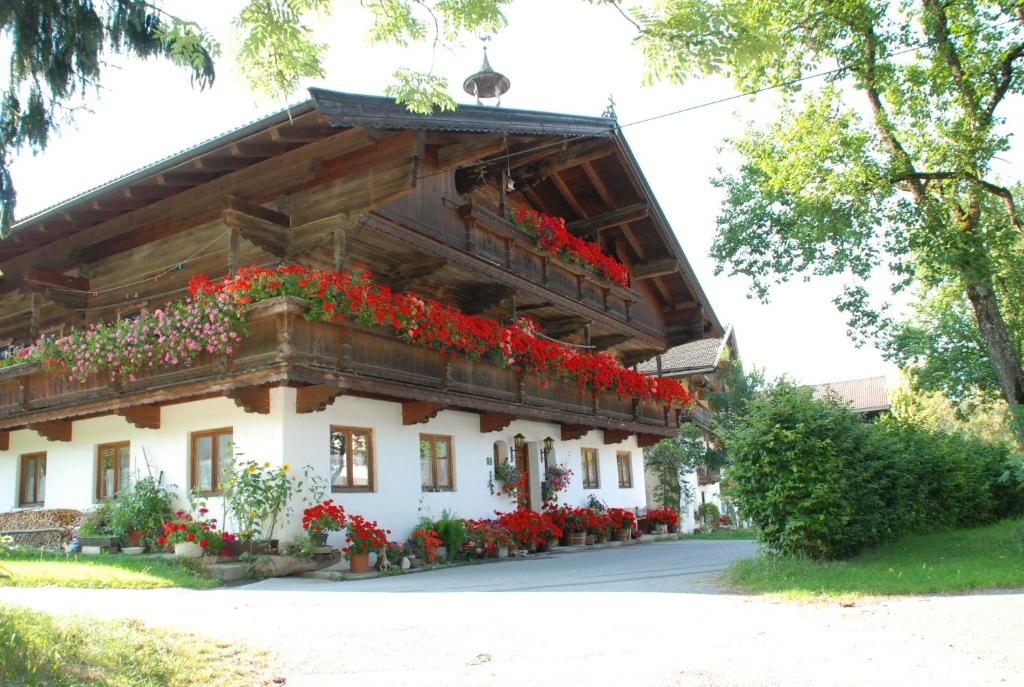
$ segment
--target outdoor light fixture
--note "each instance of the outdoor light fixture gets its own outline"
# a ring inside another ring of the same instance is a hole
[[[525,444],[525,437],[520,433],[513,436],[514,446],[517,451],[521,451]]]
[[[553,452],[554,444],[554,438],[548,437],[543,440],[543,450],[546,459],[552,450]]]

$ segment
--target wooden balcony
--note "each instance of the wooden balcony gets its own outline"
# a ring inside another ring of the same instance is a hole
[[[519,418],[555,422],[563,425],[563,435],[604,428],[606,442],[615,443],[634,433],[644,445],[676,432],[681,408],[663,408],[650,401],[623,399],[611,393],[593,394],[570,383],[552,380],[544,384],[534,376],[521,375],[485,360],[475,361],[405,343],[382,330],[349,323],[308,322],[303,316],[307,307],[299,298],[281,297],[251,305],[247,321],[248,333],[231,356],[200,355],[192,366],[139,372],[132,383],[122,384],[100,373],[78,382],[29,364],[0,369],[0,432],[27,427],[55,439],[70,440],[70,420],[116,412],[139,426],[158,427],[160,405],[225,394],[248,412],[269,413],[269,388],[282,385],[297,386],[297,412],[321,411],[336,397],[347,394],[402,402],[407,424],[425,421],[444,408],[481,413],[481,429]]]

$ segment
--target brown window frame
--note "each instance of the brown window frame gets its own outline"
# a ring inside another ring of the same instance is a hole
[[[346,472],[348,485],[342,486],[331,484],[331,493],[370,492],[375,492],[375,474],[376,470],[375,455],[375,438],[373,429],[347,426],[330,425],[330,433],[341,432],[346,432]],[[353,460],[352,437],[353,432],[362,433],[368,435],[368,482],[367,486],[352,485]]]
[[[597,448],[582,447],[581,450],[581,469],[582,487],[585,489],[596,489],[600,488],[600,468],[599,470],[600,454]],[[593,455],[593,464],[594,482],[588,481],[586,465],[588,455]]]
[[[454,448],[454,443],[452,435],[424,434],[419,434],[419,442],[426,440],[431,441],[431,472],[433,485],[429,486],[422,483],[422,472],[421,475],[421,492],[456,492],[456,478]],[[438,476],[437,455],[435,441],[444,440],[448,446],[447,457],[449,466],[448,477],[448,486],[438,486]]]
[[[102,481],[102,454],[105,449],[113,449],[116,451],[122,448],[127,448],[129,452],[129,471],[130,469],[130,441],[123,441],[119,442],[113,442],[96,445],[96,485],[95,496],[97,502],[110,499],[115,497],[125,485],[120,485],[120,470],[119,465],[115,467],[114,480],[114,492],[110,495],[104,496],[101,491]]]
[[[197,488],[197,440],[206,436],[212,436],[212,460],[214,464],[212,471],[212,490],[200,492],[207,495],[215,495],[223,492],[215,486],[220,484],[222,468],[219,450],[218,436],[229,433],[232,437],[232,446],[234,445],[233,436],[233,427],[226,427],[216,429],[193,432],[190,435],[190,455],[189,459],[190,469],[189,482],[191,488]]]
[[[632,453],[629,451],[618,451],[616,454],[616,459],[618,475],[618,484],[619,488],[633,488]],[[627,480],[623,481],[623,458],[626,462],[626,472]]]
[[[25,508],[42,507],[45,503],[45,488],[42,500],[37,500],[29,501],[26,491],[28,470],[27,465],[30,460],[42,458],[43,462],[42,474],[45,481],[48,460],[46,451],[34,452],[21,455],[19,461],[19,476],[18,503],[19,507]],[[34,499],[39,497],[39,487],[38,474],[36,474]]]

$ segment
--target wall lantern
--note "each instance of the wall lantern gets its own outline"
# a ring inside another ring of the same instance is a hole
[[[525,436],[520,433],[513,436],[514,446],[517,451],[521,451],[525,445]]]
[[[554,448],[554,438],[548,437],[543,440],[543,449],[545,460],[550,454]]]

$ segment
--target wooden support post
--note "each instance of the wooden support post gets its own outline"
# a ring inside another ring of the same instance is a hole
[[[422,401],[406,401],[402,403],[403,425],[411,425],[425,423],[434,418],[445,406],[441,403]]]
[[[9,450],[10,446],[10,431],[0,431],[0,450],[5,451]]]
[[[161,409],[160,405],[154,404],[147,404],[122,408],[117,411],[117,414],[125,418],[127,422],[141,429],[159,429],[161,425]]]
[[[228,275],[233,276],[236,272],[238,268],[239,234],[239,229],[233,225],[229,230],[228,241]]]
[[[567,441],[580,439],[588,433],[592,429],[590,426],[564,423],[561,426],[561,431],[560,436],[562,441]]]
[[[39,307],[39,294],[35,292],[30,293],[30,309],[31,313],[30,318],[30,337],[33,342],[38,339],[39,335],[40,322]]]
[[[336,227],[333,232],[334,262],[334,267],[335,271],[340,271],[344,265],[347,248],[347,235],[344,227]]]
[[[503,413],[489,412],[484,412],[479,415],[480,433],[488,433],[503,430],[516,418],[512,415]]]
[[[270,414],[270,386],[250,386],[229,390],[226,395],[234,401],[236,405],[242,408],[247,413]]]
[[[55,420],[51,421],[29,424],[28,428],[35,431],[44,438],[50,441],[55,441],[70,442],[72,437],[72,422],[69,420]]]
[[[609,445],[620,443],[630,436],[630,432],[626,430],[605,429],[603,433],[604,444]]]
[[[307,413],[324,411],[343,391],[341,387],[331,384],[322,384],[299,387],[296,391],[296,413]]]

